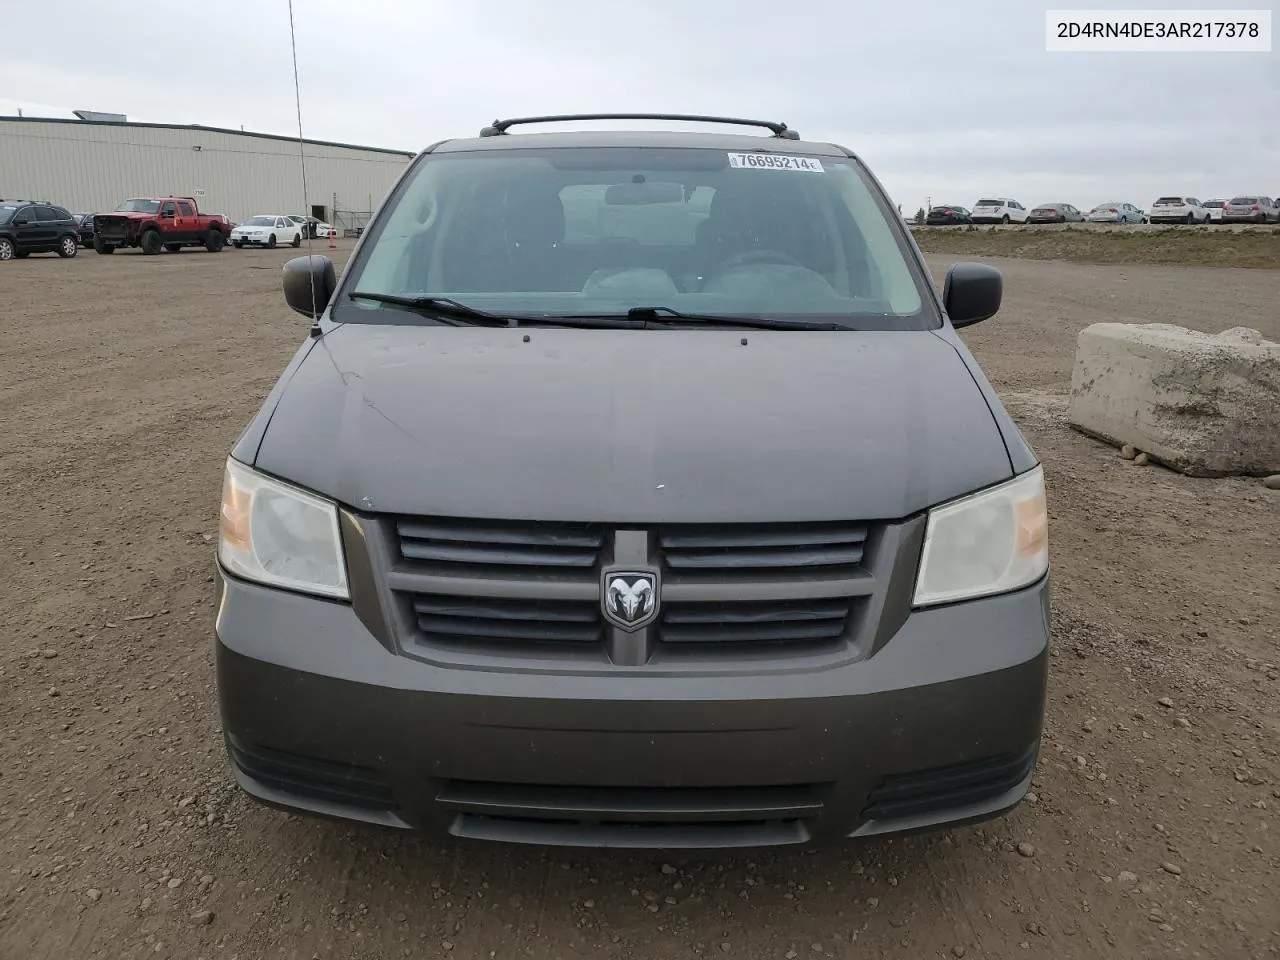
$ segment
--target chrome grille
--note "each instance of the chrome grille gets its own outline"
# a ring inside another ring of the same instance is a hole
[[[802,572],[822,575],[850,573],[862,565],[868,532],[866,524],[850,523],[729,525],[672,527],[661,529],[658,536],[664,567],[676,575],[705,576],[740,575],[744,573]]]
[[[904,584],[912,578],[924,529],[917,519],[893,525],[852,521],[656,525],[406,516],[360,517],[360,535],[348,539],[348,550],[369,557],[364,590],[357,575],[352,599],[358,614],[393,650],[471,665],[479,658],[527,655],[556,661],[568,669],[591,669],[605,662],[632,667],[655,660],[690,665],[745,653],[758,660],[775,654],[791,663],[796,656],[825,657],[869,652],[883,633],[906,617]],[[659,575],[660,610],[656,622],[634,631],[615,627],[602,611],[602,571],[612,567],[656,570]]]
[[[594,602],[575,602],[420,594],[412,596],[412,607],[418,628],[424,639],[448,642],[486,641],[520,643],[598,643],[602,638],[602,624],[599,604]]]
[[[453,569],[467,576],[483,576],[485,568],[513,568],[537,575],[545,573],[581,572],[595,568],[605,538],[599,526],[584,524],[446,519],[401,519],[397,523],[400,556],[411,563]]]
[[[781,601],[761,603],[709,602],[704,603],[672,602],[664,605],[659,624],[659,640],[671,644],[711,644],[837,641],[845,634],[853,601],[847,597],[827,600]]]

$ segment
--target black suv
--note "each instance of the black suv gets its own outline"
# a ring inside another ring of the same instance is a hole
[[[0,200],[0,261],[23,258],[33,253],[57,252],[63,258],[73,258],[78,251],[80,240],[79,225],[71,213],[62,207],[43,202]]]

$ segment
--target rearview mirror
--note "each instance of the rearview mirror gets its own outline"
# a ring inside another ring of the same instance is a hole
[[[951,266],[946,275],[942,295],[944,307],[953,326],[957,328],[978,323],[993,316],[999,311],[1002,300],[1002,274],[994,268],[981,263],[963,262]]]
[[[645,181],[613,184],[607,188],[604,202],[608,205],[634,205],[656,203],[670,203],[679,202],[684,199],[684,190],[681,184],[673,182],[651,182]]]
[[[317,317],[325,308],[336,287],[336,272],[333,262],[328,258],[318,254],[291,259],[283,266],[283,288],[286,301],[290,308],[309,318]]]

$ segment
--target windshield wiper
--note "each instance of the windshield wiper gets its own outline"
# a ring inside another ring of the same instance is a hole
[[[850,328],[837,323],[825,321],[782,320],[765,317],[687,313],[663,306],[637,307],[630,308],[626,315],[627,319],[645,324],[652,322],[668,324],[741,327],[757,329],[780,330],[846,330]]]
[[[518,321],[514,318],[503,317],[473,308],[453,299],[427,296],[406,296],[373,292],[352,291],[348,297],[354,300],[363,299],[406,309],[451,326],[483,326],[508,327],[517,325]]]
[[[642,325],[639,319],[626,317],[530,316],[505,316],[489,313],[448,298],[429,296],[409,296],[355,291],[349,294],[349,298],[369,300],[409,310],[448,325],[461,326],[465,325],[503,327],[528,326],[554,326],[596,328],[635,328]]]
[[[480,326],[503,327],[530,326],[556,326],[607,329],[638,329],[647,327],[651,323],[732,327],[777,330],[846,330],[850,328],[837,323],[821,321],[791,321],[760,317],[687,313],[663,306],[634,307],[619,315],[504,316],[483,311],[449,298],[429,296],[409,296],[371,292],[354,291],[347,296],[354,300],[363,299],[409,310],[451,326]]]

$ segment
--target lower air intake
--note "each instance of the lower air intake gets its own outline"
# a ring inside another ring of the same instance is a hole
[[[380,775],[371,769],[309,757],[244,743],[234,738],[228,738],[228,749],[232,760],[244,774],[265,786],[294,795],[367,810],[388,811],[398,807],[389,787]]]
[[[933,768],[887,777],[870,795],[862,813],[863,820],[893,820],[927,815],[993,800],[1018,786],[1030,773],[1035,766],[1036,750],[1032,748],[1022,753],[1001,755],[960,764]]]

